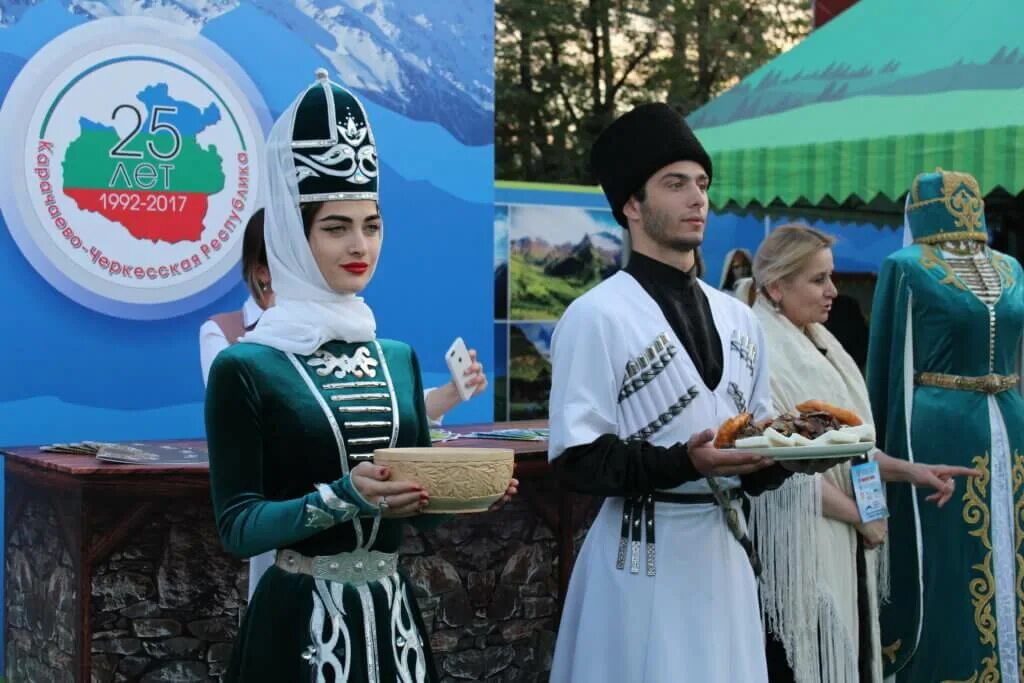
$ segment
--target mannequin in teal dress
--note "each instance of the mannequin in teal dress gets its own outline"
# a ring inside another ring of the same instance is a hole
[[[277,300],[242,341],[219,354],[212,365],[205,402],[213,502],[220,536],[229,552],[245,557],[277,549],[276,562],[258,583],[236,641],[226,681],[248,683],[437,681],[428,639],[408,582],[397,567],[404,522],[428,527],[444,518],[418,515],[429,503],[429,493],[415,482],[389,480],[388,469],[372,464],[373,450],[382,447],[431,445],[419,369],[414,352],[404,343],[376,339],[373,313],[357,294],[372,277],[384,236],[378,204],[376,143],[360,101],[318,70],[316,82],[299,95],[274,126],[267,143],[263,191],[268,261]]]
[[[892,254],[883,263],[874,298],[868,361],[868,382],[879,447],[894,457],[977,468],[982,476],[968,479],[959,505],[921,506],[909,484],[889,484],[891,603],[882,609],[882,646],[886,672],[905,682],[960,681],[975,683],[1024,680],[1024,410],[1018,378],[1024,318],[1024,275],[1017,260],[988,248],[983,200],[976,180],[968,174],[939,171],[917,176],[908,199],[907,220],[915,243]]]

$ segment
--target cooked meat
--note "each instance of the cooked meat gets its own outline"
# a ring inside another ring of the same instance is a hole
[[[830,414],[822,411],[804,412],[797,416],[786,414],[780,416],[771,422],[770,426],[778,432],[786,436],[797,433],[809,439],[814,439],[828,431],[838,429],[843,425]]]
[[[763,433],[764,427],[753,423],[749,423],[739,430],[735,436],[735,439],[759,436]]]
[[[841,429],[842,423],[829,413],[822,411],[802,413],[794,423],[799,433],[808,438],[813,439],[829,431]]]
[[[829,431],[840,429],[844,425],[832,413],[821,410],[806,410],[796,415],[788,414],[754,423],[748,414],[743,414],[726,421],[722,426],[716,439],[716,447],[731,447],[736,439],[761,436],[769,426],[784,436],[790,436],[796,433],[812,440]]]

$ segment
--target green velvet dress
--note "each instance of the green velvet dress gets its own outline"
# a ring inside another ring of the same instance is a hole
[[[877,283],[871,324],[868,381],[879,446],[891,456],[922,462],[976,467],[983,476],[957,480],[956,495],[942,509],[923,500],[926,492],[914,491],[909,484],[888,484],[890,513],[888,549],[891,562],[891,603],[882,607],[882,645],[886,674],[895,674],[898,682],[968,681],[975,683],[1024,680],[1024,401],[1017,386],[995,393],[930,386],[914,379],[915,373],[927,372],[970,377],[1017,374],[1024,326],[1024,274],[1016,260],[987,249],[985,255],[997,273],[1001,290],[993,304],[985,304],[953,270],[940,248],[916,243],[891,255],[884,263]]]
[[[406,344],[383,340],[365,343],[329,342],[311,356],[288,354],[260,344],[238,344],[219,354],[211,369],[206,400],[206,417],[212,496],[220,534],[227,551],[245,558],[273,549],[289,549],[307,556],[330,556],[364,550],[396,554],[403,537],[403,521],[375,517],[372,506],[351,487],[348,470],[383,446],[430,446],[419,368],[414,354]],[[328,681],[436,681],[428,639],[407,579],[397,572],[378,580],[337,582],[272,566],[261,579],[243,620],[226,680],[246,683]],[[432,515],[410,519],[428,525],[440,521]]]

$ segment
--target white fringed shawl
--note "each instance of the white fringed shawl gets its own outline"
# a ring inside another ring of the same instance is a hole
[[[765,568],[761,580],[761,602],[766,625],[783,643],[797,683],[857,683],[858,630],[856,561],[857,531],[847,524],[821,516],[821,476],[852,496],[849,463],[816,476],[795,475],[781,488],[752,499],[751,531]],[[772,402],[778,413],[795,411],[795,405],[814,398],[853,410],[868,423],[873,423],[866,386],[856,364],[831,333],[821,324],[810,325],[807,335],[759,296],[753,308],[764,330],[771,357],[770,380]],[[875,550],[867,552],[867,575],[874,661],[872,680],[882,683]]]

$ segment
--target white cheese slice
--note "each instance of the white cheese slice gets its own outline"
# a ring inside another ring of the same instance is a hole
[[[782,447],[788,447],[794,445],[791,439],[770,427],[769,427],[764,430],[764,435],[768,440],[771,446]]]
[[[765,448],[771,445],[770,441],[765,436],[754,436],[737,439],[735,443],[736,449],[742,449]]]
[[[858,426],[844,427],[840,430],[842,432],[856,435],[859,442],[875,442],[876,434],[873,425],[864,424]]]
[[[826,443],[833,444],[853,444],[859,442],[860,439],[858,434],[845,430],[832,430],[822,435],[825,439]]]

